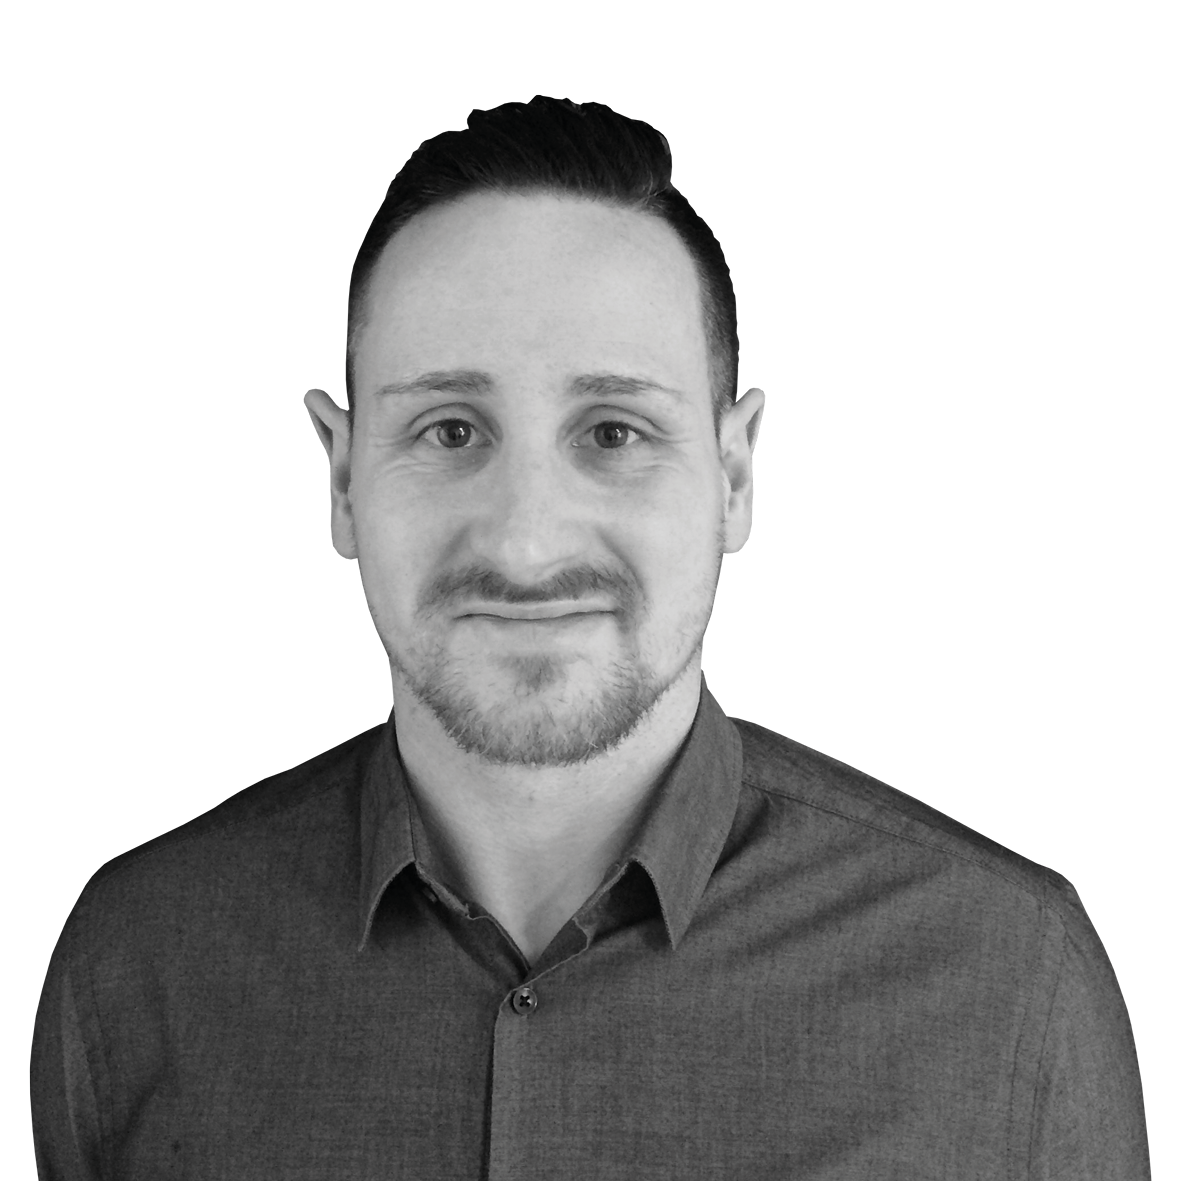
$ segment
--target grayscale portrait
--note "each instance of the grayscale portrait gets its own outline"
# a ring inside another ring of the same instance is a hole
[[[307,1180],[616,1178],[832,1181],[1148,1178],[1146,1121],[1131,1022],[1108,955],[1070,880],[894,785],[731,711],[703,677],[703,652],[722,568],[747,545],[790,546],[782,515],[757,512],[759,438],[773,430],[777,375],[739,371],[740,309],[725,247],[672,177],[678,144],[634,109],[527,93],[471,113],[463,130],[422,126],[359,245],[349,282],[343,383],[303,398],[325,461],[332,547],[353,567],[388,664],[394,706],[387,720],[248,787],[227,767],[215,807],[95,868],[58,939],[41,995],[32,1047],[33,1132],[42,1181],[207,1178]],[[792,678],[791,662],[747,649],[745,668],[771,659],[775,677]],[[219,741],[194,725],[193,744]]]

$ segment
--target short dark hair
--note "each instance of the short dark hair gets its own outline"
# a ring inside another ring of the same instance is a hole
[[[568,194],[658,216],[675,231],[693,260],[700,286],[715,425],[737,394],[738,344],[734,290],[722,249],[710,229],[671,182],[672,158],[666,138],[649,124],[620,115],[605,105],[536,96],[528,103],[507,103],[488,111],[472,110],[465,131],[447,131],[421,144],[394,179],[359,249],[351,275],[346,383],[350,413],[354,406],[353,354],[356,338],[364,321],[364,304],[371,274],[390,239],[417,213],[480,190],[512,194],[539,192]]]

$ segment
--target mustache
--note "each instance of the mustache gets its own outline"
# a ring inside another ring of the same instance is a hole
[[[626,614],[633,612],[641,596],[638,581],[630,571],[589,565],[576,566],[560,572],[541,583],[523,585],[512,582],[493,569],[473,565],[442,574],[429,585],[422,598],[421,607],[428,611],[440,610],[473,599],[486,603],[529,604],[603,596],[610,596]]]

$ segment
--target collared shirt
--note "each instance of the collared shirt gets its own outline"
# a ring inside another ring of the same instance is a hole
[[[899,792],[763,728],[727,719],[705,689],[695,723],[625,855],[531,967],[491,913],[451,892],[435,874],[389,723],[233,797],[210,813],[105,865],[86,887],[57,944],[38,1013],[33,1056],[34,1127],[42,1181],[160,1181],[164,1178],[297,1181],[610,1179],[856,1181],[1048,1178],[1132,1180],[1149,1177],[1142,1103],[1131,1029],[1108,959],[1070,884]]]

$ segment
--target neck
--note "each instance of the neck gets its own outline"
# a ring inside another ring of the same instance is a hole
[[[534,962],[556,933],[592,894],[632,838],[647,803],[684,740],[695,716],[700,692],[700,666],[694,660],[620,745],[584,763],[566,767],[492,765],[459,748],[428,710],[395,681],[395,722],[400,753],[442,878],[452,889],[489,910],[509,933],[528,962]]]

